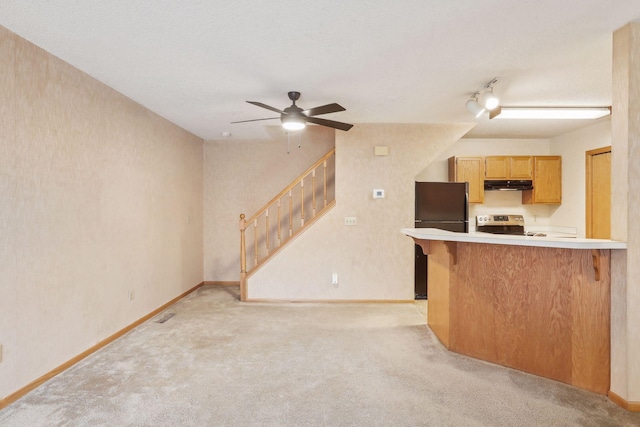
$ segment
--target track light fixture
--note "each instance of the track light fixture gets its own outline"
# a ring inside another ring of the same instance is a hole
[[[484,92],[481,96],[479,101],[482,106],[488,110],[494,110],[499,104],[499,99],[495,96],[493,92],[493,88],[491,88]]]
[[[475,92],[466,103],[466,107],[477,119],[486,111],[490,111],[489,118],[493,119],[588,119],[597,119],[611,114],[611,107],[501,107],[499,100],[492,90],[494,86],[498,81],[497,76]]]
[[[472,98],[467,101],[466,106],[467,110],[473,114],[477,119],[479,117],[487,110],[481,106],[475,94]]]
[[[481,116],[486,111],[491,111],[499,106],[499,100],[493,91],[493,87],[497,82],[499,78],[494,78],[473,94],[471,98],[467,101],[466,106],[467,110],[471,112],[477,118]]]

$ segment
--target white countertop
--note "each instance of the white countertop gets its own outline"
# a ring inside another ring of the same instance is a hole
[[[417,239],[462,242],[475,243],[483,243],[505,245],[528,246],[575,249],[627,249],[627,242],[600,239],[570,238],[547,236],[543,237],[539,236],[525,236],[493,234],[480,232],[460,233],[431,228],[404,228],[400,231],[406,235]]]

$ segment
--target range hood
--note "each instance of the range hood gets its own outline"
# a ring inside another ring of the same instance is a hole
[[[485,191],[498,190],[508,190],[512,191],[531,190],[533,189],[533,185],[532,180],[484,180],[484,187]]]

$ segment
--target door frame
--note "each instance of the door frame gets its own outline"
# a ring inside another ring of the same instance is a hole
[[[586,165],[585,168],[586,171],[585,176],[586,181],[585,185],[586,191],[585,210],[586,208],[585,223],[585,234],[587,238],[591,238],[593,233],[592,214],[592,202],[593,204],[592,195],[592,168],[593,166],[592,161],[594,156],[606,153],[611,151],[611,146],[603,147],[586,151],[585,156]]]

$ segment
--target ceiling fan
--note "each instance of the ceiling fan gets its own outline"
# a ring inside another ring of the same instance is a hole
[[[290,130],[299,130],[305,127],[307,122],[340,130],[347,131],[354,125],[341,122],[318,118],[314,116],[336,112],[345,111],[345,108],[336,103],[329,104],[305,110],[297,106],[296,102],[300,97],[300,92],[292,91],[288,93],[289,99],[293,101],[292,105],[282,110],[267,105],[259,102],[251,101],[245,101],[251,104],[279,113],[283,128]],[[232,124],[266,120],[271,120],[279,118],[278,117],[266,118],[231,122]]]

